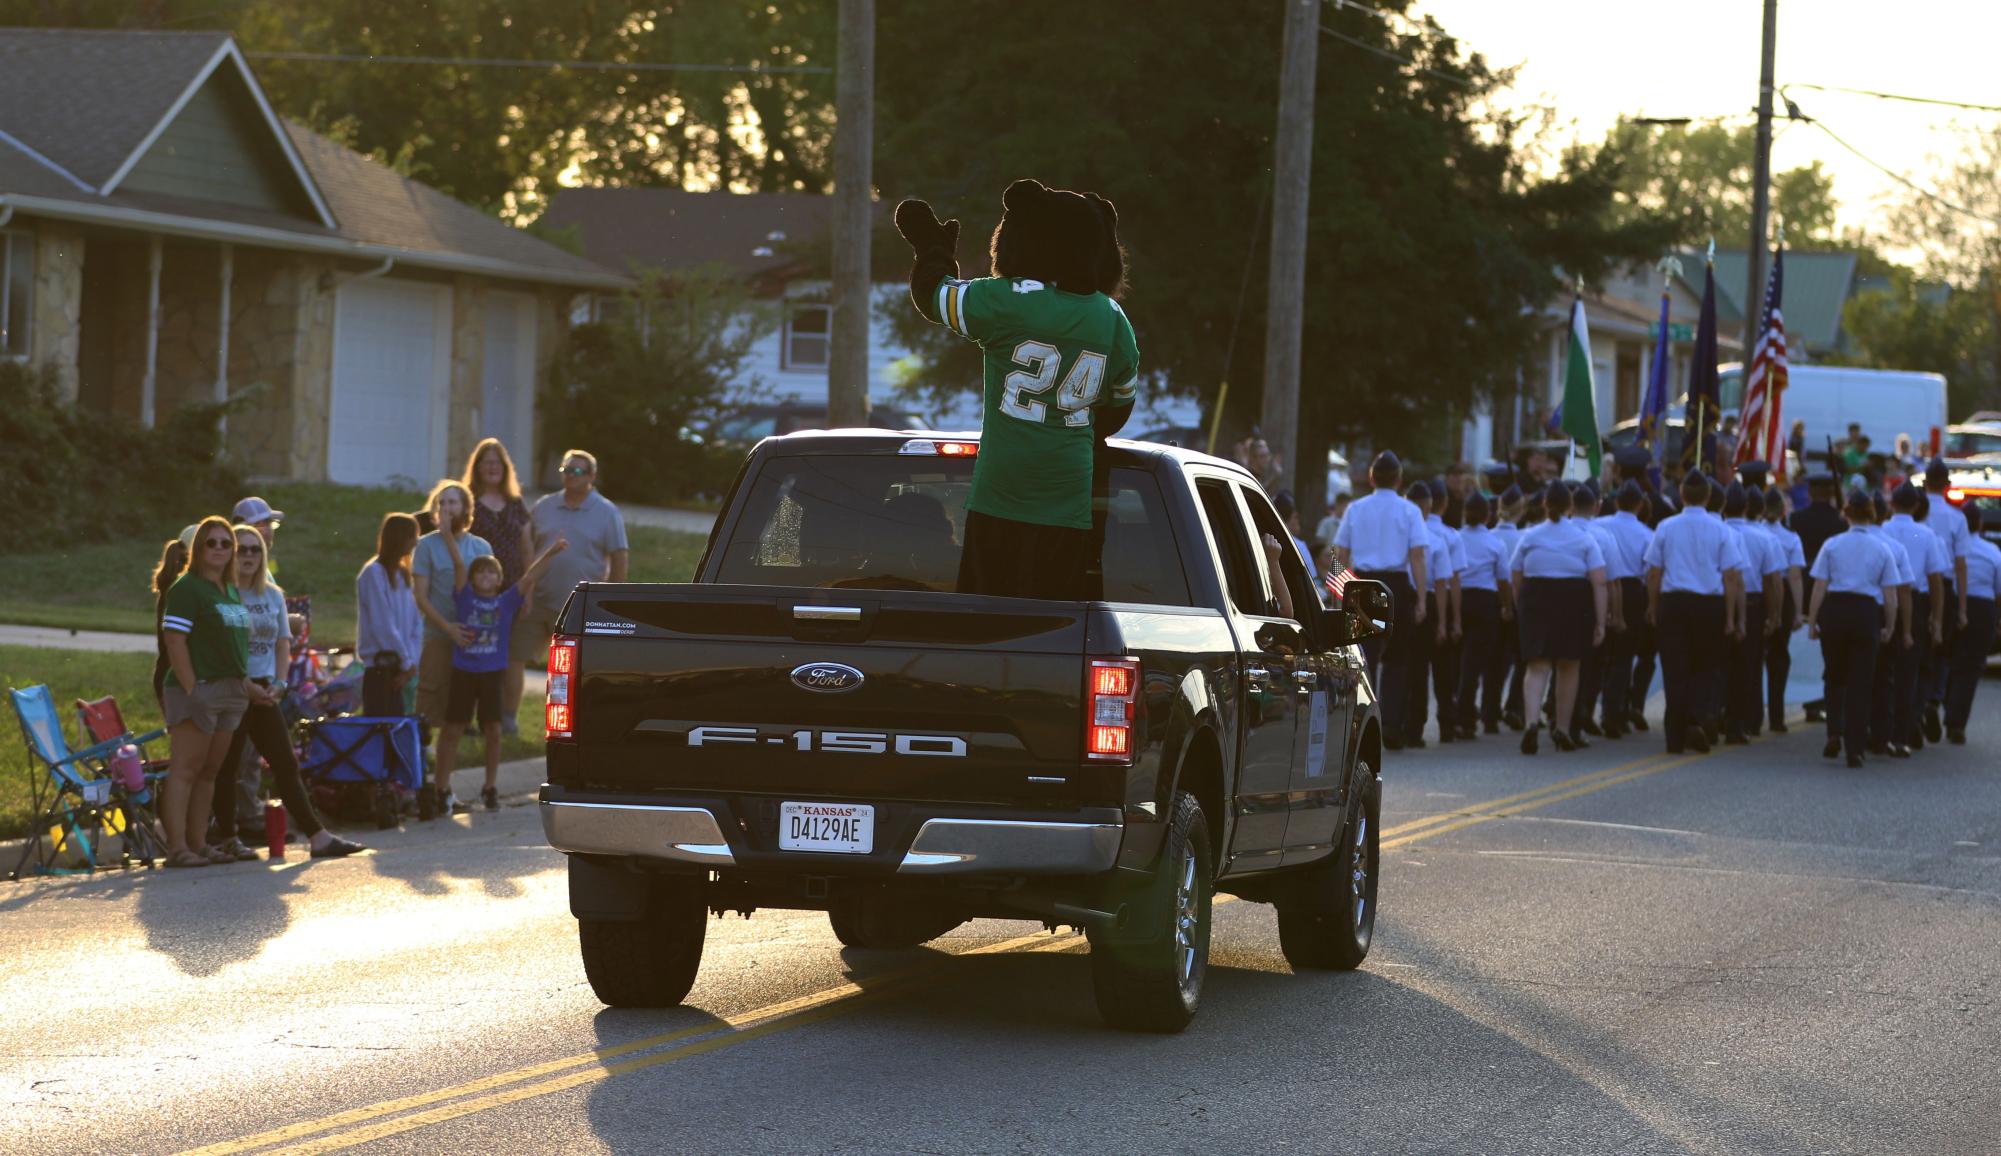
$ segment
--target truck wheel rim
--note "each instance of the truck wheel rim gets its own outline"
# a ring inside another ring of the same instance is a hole
[[[1196,897],[1196,880],[1197,864],[1191,849],[1183,848],[1176,886],[1176,914],[1174,932],[1177,970],[1180,983],[1184,988],[1191,982],[1196,962],[1196,937],[1198,914],[1198,905]]]
[[[1353,904],[1354,927],[1358,930],[1366,925],[1368,900],[1366,888],[1369,871],[1367,850],[1368,824],[1368,814],[1364,811],[1357,816],[1356,832],[1351,855],[1351,892]]]

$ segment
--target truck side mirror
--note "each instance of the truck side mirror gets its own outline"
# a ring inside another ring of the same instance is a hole
[[[1343,591],[1344,617],[1347,621],[1347,642],[1358,642],[1364,639],[1387,634],[1394,617],[1392,592],[1382,583],[1374,580],[1350,578]]]

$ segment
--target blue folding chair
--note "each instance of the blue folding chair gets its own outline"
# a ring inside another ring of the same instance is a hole
[[[123,738],[100,742],[79,750],[71,750],[48,686],[40,685],[8,691],[10,700],[20,724],[29,756],[34,819],[32,835],[8,877],[17,881],[26,870],[46,874],[88,873],[100,869],[98,854],[107,826],[124,829],[128,836],[121,845],[120,865],[129,867],[137,858],[152,868],[152,818],[140,801],[130,799],[105,772],[106,762],[122,743]],[[83,868],[61,867],[59,858],[67,851],[80,855]]]

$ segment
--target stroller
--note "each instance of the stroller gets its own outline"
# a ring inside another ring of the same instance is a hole
[[[303,778],[316,795],[331,795],[329,811],[344,818],[370,817],[380,830],[398,825],[407,802],[424,783],[423,741],[418,718],[350,716],[311,720],[302,724],[305,734],[300,760]]]

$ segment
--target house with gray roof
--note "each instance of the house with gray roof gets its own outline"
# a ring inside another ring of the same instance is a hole
[[[536,444],[535,386],[563,341],[574,296],[629,288],[629,278],[537,239],[276,115],[234,40],[225,33],[0,29],[0,356],[46,368],[77,405],[151,425],[183,403],[241,399],[226,428],[229,449],[252,475],[357,483],[426,482],[455,469],[479,437],[500,436],[525,466],[558,448]]]

